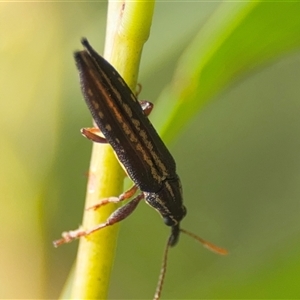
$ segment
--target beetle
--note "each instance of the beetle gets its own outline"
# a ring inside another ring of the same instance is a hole
[[[119,196],[102,199],[99,204],[95,205],[95,209],[107,203],[115,203],[132,198],[133,199],[118,209],[110,215],[106,222],[88,230],[80,229],[63,233],[62,238],[54,242],[55,246],[69,242],[79,237],[86,236],[96,231],[116,223],[126,218],[134,211],[138,204],[143,199],[161,215],[165,224],[171,227],[171,231],[165,250],[161,273],[154,299],[159,299],[166,268],[166,262],[168,249],[177,243],[181,231],[195,238],[212,251],[222,254],[227,254],[226,250],[218,247],[200,238],[192,233],[180,228],[180,223],[186,214],[186,209],[183,203],[182,187],[179,177],[176,172],[176,165],[175,160],[149,120],[148,116],[152,109],[152,104],[146,101],[140,102],[114,67],[110,64],[94,50],[86,39],[82,39],[82,43],[85,49],[74,53],[76,65],[79,71],[80,82],[84,98],[98,129],[82,129],[82,134],[94,142],[103,143],[109,143],[112,147],[117,158],[134,184],[130,189]],[[101,132],[104,137],[100,136],[97,131]]]

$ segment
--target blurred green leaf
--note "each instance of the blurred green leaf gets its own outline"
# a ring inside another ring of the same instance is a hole
[[[256,68],[269,62],[277,57],[291,52],[300,47],[300,3],[281,3],[253,1],[245,1],[234,3],[223,3],[202,27],[196,37],[183,54],[179,62],[172,82],[164,91],[158,100],[158,104],[153,116],[160,131],[167,141],[172,140],[182,128],[199,110],[206,103],[213,100],[215,95],[219,93],[227,86],[232,84],[240,78],[245,76]],[[171,115],[166,119],[161,116]]]

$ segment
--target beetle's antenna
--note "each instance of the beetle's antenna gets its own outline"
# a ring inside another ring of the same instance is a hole
[[[169,248],[172,246],[173,236],[172,234],[168,239],[164,252],[162,264],[159,279],[158,281],[156,291],[153,300],[159,300],[161,295],[162,287],[164,282],[167,266],[167,261]],[[227,255],[229,251],[225,250],[227,249],[221,248],[205,240],[191,232],[188,231],[180,228],[180,232],[184,233],[195,239],[200,242],[203,246],[211,251],[221,255]]]
[[[194,234],[184,229],[180,229],[180,231],[186,234],[200,242],[203,246],[211,251],[221,255],[227,255],[228,253],[227,249],[221,248],[209,242]]]
[[[168,239],[164,252],[162,264],[159,278],[156,289],[155,294],[153,300],[159,300],[161,294],[162,288],[164,281],[165,276],[167,267],[167,261],[169,248],[171,247],[171,240],[172,236],[171,235]]]

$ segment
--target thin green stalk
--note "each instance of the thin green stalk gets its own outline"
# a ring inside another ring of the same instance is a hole
[[[111,62],[120,73],[131,88],[135,89],[140,59],[143,46],[149,35],[154,7],[154,1],[136,1],[129,1],[109,2],[108,17],[106,40],[104,55],[107,60]],[[73,299],[106,299],[108,292],[111,271],[113,263],[118,231],[118,225],[114,225],[106,228],[87,237],[80,239],[73,285],[71,294]],[[88,208],[99,202],[101,198],[118,195],[122,192],[124,172],[117,161],[111,148],[110,145],[94,144],[92,152],[89,174],[89,179],[87,191],[85,208]],[[107,218],[117,207],[117,205],[109,204],[95,211],[91,210],[84,212],[82,227],[86,229],[94,227],[97,224],[104,222]]]

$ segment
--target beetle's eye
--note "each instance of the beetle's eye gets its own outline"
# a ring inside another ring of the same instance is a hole
[[[163,218],[164,222],[167,226],[173,226],[177,224],[177,222],[173,219],[167,216]]]

